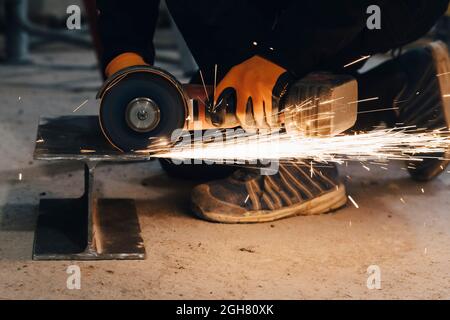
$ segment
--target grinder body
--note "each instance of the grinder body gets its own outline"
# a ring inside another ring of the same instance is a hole
[[[108,79],[98,93],[97,98],[101,99],[99,117],[101,129],[109,142],[119,150],[126,152],[151,149],[156,151],[159,144],[166,146],[177,139],[176,133],[185,130],[225,129],[239,127],[250,130],[256,127],[240,123],[236,116],[236,100],[232,88],[226,90],[223,103],[218,107],[212,107],[208,102],[213,93],[213,87],[198,85],[182,85],[170,74],[164,70],[148,66],[137,66],[124,69]],[[338,134],[351,127],[356,122],[357,106],[357,82],[351,77],[326,74],[313,74],[292,84],[279,105],[279,110],[274,111],[271,129],[277,130],[283,128],[291,132],[296,132],[311,136],[324,136]]]

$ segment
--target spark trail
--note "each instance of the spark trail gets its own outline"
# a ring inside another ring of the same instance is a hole
[[[442,129],[426,131],[412,127],[402,127],[391,129],[376,129],[372,131],[350,135],[343,135],[323,137],[307,137],[300,134],[287,133],[245,134],[235,134],[224,139],[225,135],[216,135],[214,139],[194,139],[188,143],[180,143],[172,147],[163,144],[156,147],[151,147],[147,150],[140,150],[139,153],[151,153],[156,157],[178,159],[196,159],[212,161],[229,160],[253,161],[263,159],[286,161],[307,161],[311,160],[326,163],[343,163],[347,161],[357,161],[361,162],[372,161],[406,160],[415,161],[422,161],[424,157],[440,157],[435,154],[442,154],[450,148],[450,131]]]

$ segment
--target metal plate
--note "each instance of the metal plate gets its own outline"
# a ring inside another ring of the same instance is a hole
[[[45,117],[41,118],[38,129],[34,158],[37,160],[69,160],[92,161],[144,161],[152,159],[150,155],[130,152],[126,153],[119,151],[110,144],[104,136],[101,130],[97,116],[63,116],[59,117]]]

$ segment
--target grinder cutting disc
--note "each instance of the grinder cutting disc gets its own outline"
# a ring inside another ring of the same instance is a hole
[[[108,80],[99,94],[101,102],[99,119],[102,131],[114,147],[125,152],[143,150],[151,148],[152,142],[160,141],[160,138],[170,140],[174,130],[184,128],[187,110],[186,100],[180,83],[165,71],[154,67],[140,66],[126,69],[118,73]]]

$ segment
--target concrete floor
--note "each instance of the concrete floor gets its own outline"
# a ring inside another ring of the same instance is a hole
[[[351,205],[333,214],[310,217],[297,217],[272,223],[252,225],[222,225],[203,222],[190,215],[188,208],[191,183],[167,178],[156,162],[129,165],[101,166],[97,188],[107,197],[131,197],[137,199],[139,217],[148,254],[146,261],[64,262],[32,262],[31,254],[39,197],[67,197],[80,195],[82,191],[82,171],[78,164],[33,162],[32,155],[39,115],[69,114],[85,100],[90,99],[78,114],[96,114],[95,90],[100,84],[99,76],[92,67],[95,58],[91,52],[66,49],[56,52],[41,52],[33,57],[35,64],[21,67],[0,65],[0,299],[92,299],[96,298],[115,299],[185,299],[317,299],[377,299],[450,298],[450,177],[448,173],[432,183],[423,185],[410,181],[401,164],[391,164],[388,171],[373,169],[369,173],[356,164],[342,169],[342,177],[347,176],[348,193],[359,203],[359,210]],[[66,288],[67,266],[77,264],[82,271],[81,290],[70,290]],[[381,267],[381,290],[369,290],[366,285],[367,269],[371,264]]]

